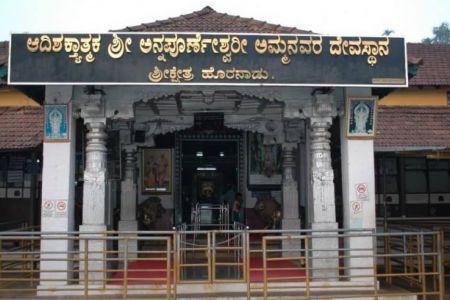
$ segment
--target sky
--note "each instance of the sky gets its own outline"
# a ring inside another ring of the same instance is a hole
[[[424,38],[432,36],[432,29],[444,22],[450,23],[450,0],[309,0],[197,0],[161,0],[155,1],[143,0],[6,0],[1,0],[0,13],[0,40],[10,40],[10,33],[100,33],[129,26],[161,20],[197,11],[208,5],[219,12],[253,18],[271,23],[294,27],[328,35],[363,36],[380,36],[387,29],[394,30],[393,36],[405,37],[407,42],[419,42]]]

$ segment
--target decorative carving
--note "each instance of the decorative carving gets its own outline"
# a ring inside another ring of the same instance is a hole
[[[283,169],[283,185],[296,185],[295,170],[296,165],[295,158],[294,150],[296,145],[292,144],[288,143],[290,144],[283,144],[283,161],[282,165]]]
[[[105,104],[101,94],[95,94],[91,95],[86,95],[84,96],[84,100],[80,107],[81,112],[80,113],[81,117],[85,119],[85,123],[86,123],[90,122],[86,119],[97,118],[105,118]]]
[[[278,227],[281,220],[281,206],[272,196],[268,195],[263,195],[258,197],[254,207],[255,214],[263,221],[265,225],[264,229],[274,229]]]
[[[293,119],[291,120],[285,120],[284,122],[285,138],[285,142],[292,143],[299,143],[305,140],[305,125],[304,120],[298,119]]]
[[[157,222],[162,216],[166,211],[162,205],[160,197],[150,197],[147,199],[138,206],[138,214],[139,230],[147,230],[154,229]]]
[[[161,118],[153,119],[149,121],[145,122],[145,126],[146,136],[152,136],[160,134],[164,134],[177,131],[183,130],[192,127],[194,120],[193,116],[184,116],[174,119],[175,118],[167,119]]]
[[[104,172],[106,171],[106,154],[107,150],[106,145],[106,141],[107,135],[104,130],[106,125],[102,122],[94,122],[92,123],[88,123],[87,126],[89,131],[86,135],[87,140],[86,153],[86,160],[85,180],[87,179],[86,175],[94,175],[94,177],[104,176]],[[97,174],[98,176],[95,176]]]
[[[317,94],[319,95],[315,95],[314,106],[314,111],[313,115],[316,117],[333,117],[337,115],[336,104],[332,95],[328,94]]]
[[[333,180],[334,176],[331,163],[330,140],[331,133],[328,130],[331,125],[332,120],[331,115],[336,113],[335,108],[331,105],[330,101],[317,101],[314,110],[317,117],[311,118],[311,143],[312,189],[314,205],[314,222],[335,222],[335,206],[334,185]]]
[[[252,132],[264,134],[264,144],[273,144],[280,143],[284,142],[283,125],[281,120],[271,119],[260,116],[255,117],[251,117],[242,115],[225,115],[224,122],[224,126],[235,129]]]
[[[83,225],[104,225],[105,219],[105,198],[106,186],[105,182],[106,176],[106,151],[107,153],[106,142],[107,135],[105,132],[105,123],[97,120],[96,122],[87,123],[87,127],[89,131],[86,136],[87,140],[86,153],[86,167],[84,173],[83,204]]]
[[[134,182],[136,182],[135,174],[137,157],[136,158],[137,152],[137,147],[134,145],[126,145],[128,146],[123,146],[123,148],[125,152],[125,165],[124,169],[125,173],[123,179],[124,180],[131,180]]]

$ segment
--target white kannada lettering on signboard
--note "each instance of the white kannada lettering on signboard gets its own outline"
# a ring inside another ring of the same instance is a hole
[[[367,183],[359,183],[355,185],[355,190],[357,199],[361,200],[365,200],[367,201],[369,200],[368,185]]]
[[[44,200],[42,203],[42,217],[53,217],[54,215],[54,205],[53,200]]]
[[[56,203],[55,208],[56,208],[55,217],[66,217],[67,215],[67,200],[56,200],[55,203]]]

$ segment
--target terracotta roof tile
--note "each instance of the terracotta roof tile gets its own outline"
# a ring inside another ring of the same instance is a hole
[[[294,27],[286,27],[252,19],[243,17],[230,15],[223,13],[219,13],[207,5],[202,10],[172,18],[133,26],[128,26],[122,29],[112,31],[127,31],[150,32],[160,31],[167,32],[238,32],[261,33],[285,33],[312,34],[313,32],[298,29]]]
[[[0,107],[0,150],[16,150],[33,148],[42,143],[43,137],[43,114],[44,116],[43,108],[39,107]]]
[[[426,85],[439,86],[450,86],[450,44],[430,44],[408,43],[407,48],[408,58],[413,59],[420,60],[417,73],[414,77],[409,80],[409,85],[414,86],[422,86]]]
[[[437,149],[450,148],[450,107],[413,107],[391,106],[379,106],[377,118],[375,144],[375,151],[404,151]]]

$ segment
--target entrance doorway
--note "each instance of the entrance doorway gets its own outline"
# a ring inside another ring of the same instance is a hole
[[[203,133],[195,132],[191,134],[185,133],[177,135],[176,149],[174,153],[177,153],[176,164],[179,165],[177,178],[179,178],[178,186],[179,190],[178,204],[175,212],[176,216],[177,224],[194,224],[194,219],[193,212],[198,205],[217,207],[217,209],[204,210],[201,222],[205,224],[216,225],[224,222],[223,210],[219,209],[220,206],[230,208],[234,199],[225,196],[227,191],[231,189],[236,193],[242,191],[242,177],[241,179],[243,161],[242,140],[242,133],[235,131],[227,132]]]

